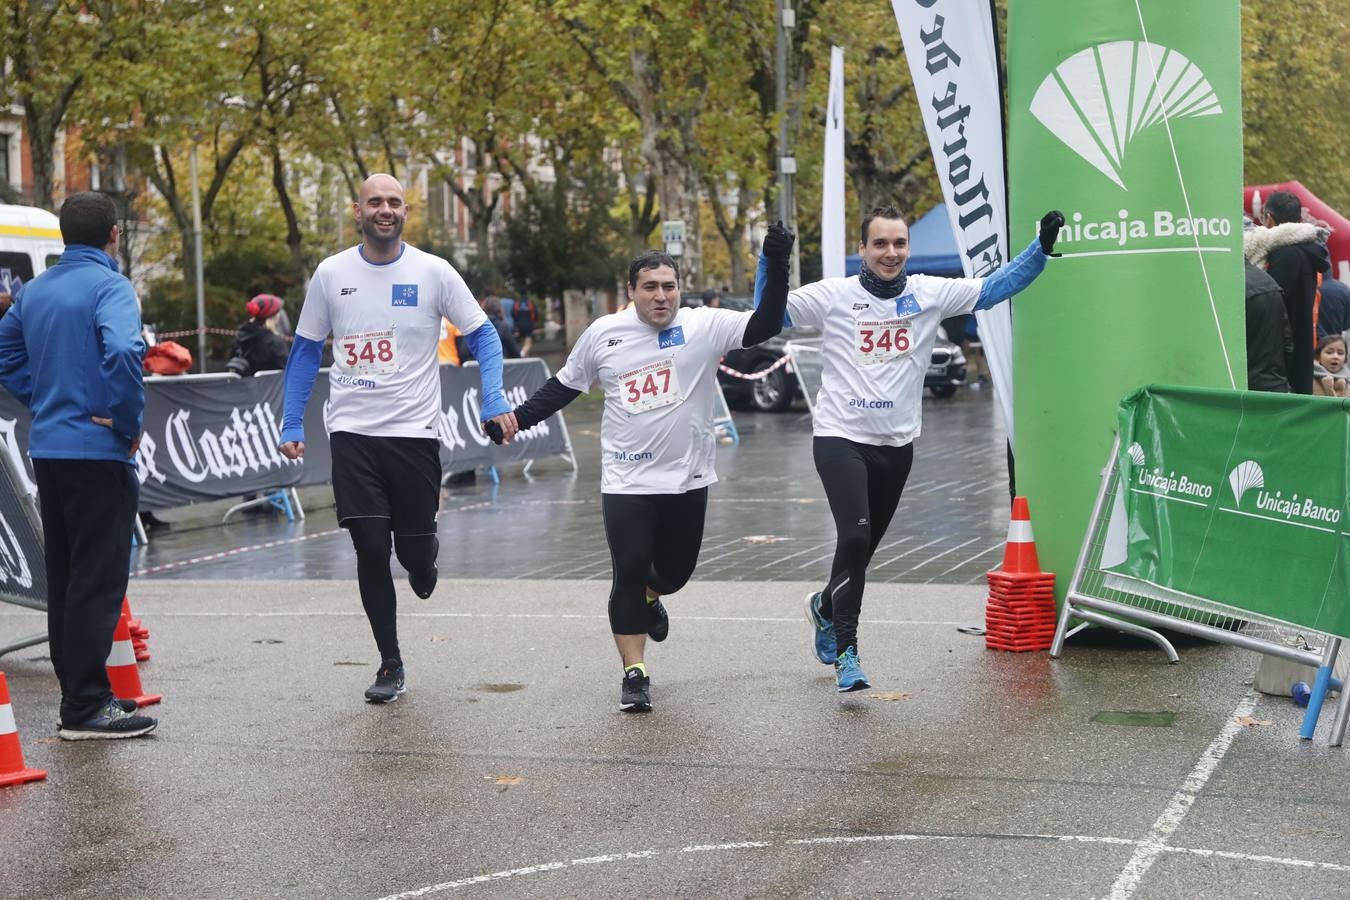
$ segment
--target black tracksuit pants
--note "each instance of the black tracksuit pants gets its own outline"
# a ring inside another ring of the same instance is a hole
[[[62,692],[60,722],[72,726],[88,720],[113,697],[105,668],[128,583],[131,537],[138,504],[139,484],[134,467],[118,460],[33,459],[44,537],[48,591],[48,619],[50,654]]]

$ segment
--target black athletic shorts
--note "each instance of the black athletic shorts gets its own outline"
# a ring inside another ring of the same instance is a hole
[[[339,525],[346,527],[350,518],[386,518],[391,520],[391,530],[398,535],[434,534],[441,476],[438,438],[368,436],[346,432],[335,432],[330,437],[332,460],[332,481]]]

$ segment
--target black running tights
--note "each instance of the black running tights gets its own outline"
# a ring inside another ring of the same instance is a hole
[[[707,499],[707,488],[685,493],[656,495],[602,494],[602,507],[606,534],[612,557],[613,578],[608,610],[613,634],[629,635],[647,633],[649,624],[646,587],[661,595],[673,593],[685,585],[694,571],[702,539]]]
[[[814,461],[825,491],[836,526],[837,542],[829,580],[823,591],[822,614],[833,619],[839,652],[850,646],[857,648],[857,629],[868,564],[886,532],[896,509],[911,468],[913,457],[913,443],[898,447],[862,444],[838,437],[815,437],[813,443]]]
[[[390,564],[391,549],[395,551],[400,564],[408,571],[418,573],[425,572],[435,566],[437,546],[434,535],[392,535],[389,518],[373,516],[346,519],[343,524],[348,529],[356,551],[359,591],[383,664],[388,665],[401,664],[396,621],[396,596]]]

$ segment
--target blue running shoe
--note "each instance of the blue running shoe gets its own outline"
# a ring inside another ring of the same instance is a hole
[[[815,592],[807,597],[807,614],[813,630],[814,650],[816,657],[822,664],[829,665],[834,664],[837,657],[836,635],[833,621],[822,616],[819,610],[823,600],[822,592]]]
[[[835,664],[837,687],[838,692],[849,692],[867,689],[871,686],[861,668],[855,648],[851,646],[840,653]]]

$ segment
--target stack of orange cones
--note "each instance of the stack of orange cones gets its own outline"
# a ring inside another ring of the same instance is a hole
[[[141,620],[133,616],[129,604],[129,600],[124,594],[123,615],[127,618],[136,662],[149,661],[151,657],[148,647],[149,630],[144,627]]]
[[[163,696],[146,693],[142,687],[130,633],[128,608],[124,606],[116,627],[112,646],[107,662],[107,674],[114,696],[120,699],[134,700],[141,707],[160,702]]]
[[[1027,499],[1019,496],[1014,501],[1003,563],[1000,569],[986,574],[990,590],[986,606],[986,648],[1017,652],[1049,650],[1056,627],[1056,609],[1054,597],[1054,574],[1041,572],[1036,552]]]
[[[46,771],[27,768],[24,760],[4,674],[0,672],[0,786],[7,786],[45,779],[47,775]]]

